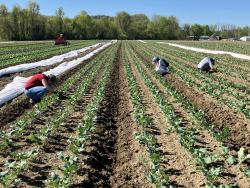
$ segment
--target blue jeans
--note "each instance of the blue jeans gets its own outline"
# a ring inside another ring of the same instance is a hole
[[[47,92],[47,88],[42,86],[39,86],[31,88],[27,90],[26,89],[24,93],[30,98],[31,98],[33,102],[39,102],[43,95],[45,95]]]

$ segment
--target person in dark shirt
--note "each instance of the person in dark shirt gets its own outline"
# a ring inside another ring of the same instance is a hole
[[[201,61],[197,66],[198,69],[201,73],[202,71],[209,72],[215,72],[216,70],[214,66],[215,66],[215,60],[213,58],[205,57],[205,58],[201,60]]]
[[[56,78],[54,75],[50,75],[46,76],[45,74],[37,74],[33,76],[25,83],[25,92],[24,92],[30,99],[30,101],[31,103],[35,103],[40,102],[41,98],[51,89],[51,85],[56,82]]]
[[[152,63],[155,67],[155,71],[159,74],[163,76],[165,76],[168,72],[169,74],[169,68],[168,70],[169,64],[166,60],[162,59],[159,59],[161,58],[155,56],[154,58],[153,56]]]

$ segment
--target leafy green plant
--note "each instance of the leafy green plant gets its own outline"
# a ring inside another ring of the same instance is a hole
[[[139,90],[130,66],[128,62],[129,60],[128,54],[126,52],[123,57],[123,61],[125,64],[126,71],[127,75],[130,94],[132,100],[134,111],[134,116],[136,120],[141,128],[142,129],[134,134],[135,139],[145,146],[149,154],[150,164],[150,169],[147,171],[146,176],[150,182],[152,182],[157,187],[163,187],[168,183],[169,179],[169,177],[165,172],[160,165],[161,160],[162,162],[162,157],[159,151],[159,146],[157,145],[157,141],[155,137],[151,134],[146,131],[146,127],[147,128],[151,126],[153,122],[152,118],[146,115],[144,105],[143,105]]]
[[[241,163],[245,162],[245,161],[250,159],[250,154],[245,154],[246,151],[244,147],[241,147],[239,151],[237,152],[238,154],[238,159],[239,163]]]
[[[63,173],[63,176],[59,175],[59,173],[55,172],[51,172],[50,178],[47,182],[50,187],[70,187],[71,182],[72,178],[77,172],[79,164],[78,163],[78,157],[85,149],[85,142],[91,138],[90,131],[93,130],[96,122],[92,120],[94,120],[97,115],[97,112],[102,101],[105,95],[105,90],[112,68],[112,64],[115,59],[114,53],[108,60],[105,65],[104,72],[102,78],[93,94],[90,104],[86,107],[84,116],[82,120],[77,127],[77,135],[71,137],[67,140],[68,144],[68,150],[64,152],[59,153],[59,157],[60,161],[64,164],[63,167],[58,167],[59,171]],[[70,104],[76,104],[79,99],[83,96],[85,91],[90,85],[91,81],[98,73],[98,69],[92,73],[90,77],[88,77],[86,82],[81,84],[82,85],[75,95],[70,98]],[[117,46],[113,47],[117,50]],[[102,60],[101,64],[106,60]],[[112,52],[112,49],[109,51]]]

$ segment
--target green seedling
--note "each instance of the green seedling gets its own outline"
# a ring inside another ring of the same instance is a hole
[[[238,159],[239,163],[241,163],[245,162],[245,161],[250,159],[250,154],[245,154],[246,151],[244,147],[241,147],[239,151],[237,152],[238,154]]]

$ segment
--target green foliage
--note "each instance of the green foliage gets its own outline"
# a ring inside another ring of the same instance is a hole
[[[228,136],[228,129],[224,129],[219,133],[215,134],[213,128],[214,128],[211,124],[207,122],[206,118],[204,117],[204,113],[195,106],[190,102],[181,94],[174,88],[169,85],[164,78],[158,76],[148,63],[143,62],[138,53],[138,57],[131,49],[130,53],[134,54],[133,59],[137,62],[135,65],[137,69],[143,78],[145,83],[152,92],[155,98],[155,99],[162,111],[168,119],[172,126],[179,135],[179,140],[182,146],[186,148],[189,152],[190,151],[198,165],[198,167],[203,173],[206,177],[207,181],[207,187],[231,187],[234,185],[218,185],[217,181],[220,175],[223,170],[224,165],[219,163],[221,159],[221,156],[216,154],[212,154],[205,149],[196,145],[197,141],[197,136],[199,135],[199,131],[197,129],[184,127],[181,125],[184,123],[182,118],[178,114],[174,113],[173,105],[169,102],[158,92],[157,88],[148,77],[144,70],[141,68],[141,64],[144,64],[148,71],[166,87],[166,91],[171,95],[189,111],[200,125],[208,129],[217,139],[222,140],[226,140]],[[229,164],[234,164],[238,161],[232,156],[230,156],[228,148],[223,147],[223,155]],[[144,51],[146,55],[150,50]],[[153,55],[151,54],[148,58],[149,58]],[[138,50],[132,49],[136,51]]]
[[[90,139],[91,137],[90,131],[94,129],[96,121],[93,121],[97,115],[97,112],[101,103],[104,98],[105,94],[105,89],[112,69],[112,63],[116,57],[111,48],[109,56],[106,56],[102,59],[97,67],[93,72],[85,81],[79,89],[75,92],[75,96],[70,98],[70,102],[73,106],[81,98],[89,87],[91,82],[96,76],[99,70],[101,64],[105,63],[104,73],[102,79],[97,86],[97,88],[94,92],[90,104],[86,107],[84,116],[82,120],[77,127],[77,135],[70,137],[67,141],[69,145],[67,151],[58,153],[59,158],[63,165],[58,167],[58,169],[61,173],[61,174],[55,171],[51,172],[49,180],[47,182],[50,187],[70,187],[72,181],[72,177],[76,174],[78,169],[81,164],[78,158],[85,149],[85,145],[86,141]],[[117,45],[113,48],[117,50]]]
[[[148,180],[154,184],[156,184],[154,185],[158,188],[166,187],[165,186],[168,182],[169,181],[169,177],[163,170],[159,169],[151,169],[151,170],[147,172],[146,176]]]
[[[250,30],[249,27],[238,27],[231,25],[205,25],[195,24],[191,25],[185,24],[181,28],[176,17],[172,16],[167,17],[165,16],[153,16],[151,20],[144,14],[137,14],[131,15],[124,11],[117,13],[117,15],[113,17],[105,16],[90,16],[84,11],[81,12],[73,18],[69,18],[65,17],[62,7],[59,7],[55,12],[55,16],[45,16],[40,14],[40,8],[36,1],[30,1],[30,2],[27,8],[22,8],[18,6],[14,6],[10,12],[4,4],[0,5],[0,38],[10,40],[31,40],[54,39],[57,34],[64,33],[67,38],[74,39],[112,39],[116,38],[121,39],[185,39],[191,35],[198,37],[202,35],[211,35],[215,32],[217,32],[224,38],[245,36],[249,34]],[[221,27],[220,31],[217,30]]]
[[[202,26],[198,24],[194,24],[193,26],[192,24],[191,30],[194,36],[199,37],[202,35],[203,35],[203,30]]]
[[[245,162],[245,161],[250,159],[250,154],[245,154],[246,150],[245,152],[245,148],[241,147],[239,151],[238,152],[238,159],[239,163],[241,163]]]
[[[127,62],[131,61],[131,59],[130,54],[126,51],[125,55],[123,57],[127,74],[129,88],[131,100],[132,100],[134,111],[134,116],[140,127],[140,131],[136,132],[134,135],[135,139],[139,141],[139,143],[140,143],[145,146],[148,152],[149,156],[149,161],[150,165],[149,170],[147,170],[146,176],[150,182],[152,182],[157,187],[165,187],[169,180],[169,176],[167,175],[163,169],[160,164],[163,159],[160,153],[159,147],[157,143],[157,141],[154,135],[148,132],[147,131],[147,127],[151,126],[153,122],[152,118],[149,117],[145,112],[145,107],[142,101],[141,93],[140,92],[136,82],[129,63]],[[144,164],[148,162],[144,160]]]
[[[33,142],[37,142],[40,146],[34,149],[24,152],[12,152],[11,155],[13,159],[6,162],[5,167],[6,170],[0,174],[0,182],[3,186],[8,187],[12,186],[18,182],[17,176],[28,167],[30,162],[35,158],[38,153],[38,150],[45,144],[47,139],[53,135],[58,128],[62,125],[72,112],[76,104],[86,92],[93,80],[99,72],[100,68],[107,59],[110,63],[107,64],[106,73],[101,82],[101,84],[93,98],[94,103],[85,111],[89,112],[86,116],[92,120],[94,115],[96,114],[97,106],[103,98],[105,88],[111,68],[111,64],[114,58],[113,49],[117,49],[117,45],[115,45],[99,56],[74,75],[70,78],[62,85],[59,87],[59,91],[66,91],[79,80],[88,69],[94,64],[95,68],[92,69],[92,73],[86,77],[85,82],[78,83],[78,84],[70,98],[65,101],[65,107],[56,111],[56,113],[52,115],[45,121],[45,125],[38,131],[29,135],[28,139]],[[55,173],[51,175],[51,181],[48,182],[51,187],[69,187],[71,176],[78,170],[77,159],[77,155],[84,150],[84,143],[89,137],[86,131],[82,133],[79,128],[79,137],[70,138],[68,142],[70,146],[68,151],[72,152],[71,155],[62,153],[58,156],[64,163],[63,167],[58,168],[64,175],[63,177],[55,175]],[[35,107],[23,118],[14,123],[11,127],[13,130],[9,132],[2,132],[0,143],[3,143],[3,151],[10,143],[5,144],[4,138],[11,140],[10,138],[18,138],[25,129],[25,126],[29,125],[34,119],[51,105],[59,101],[57,94],[53,94],[47,97],[48,100],[44,100]],[[80,124],[79,127],[85,126],[85,124]],[[90,126],[87,130],[91,130]],[[113,55],[107,55],[108,53]]]

